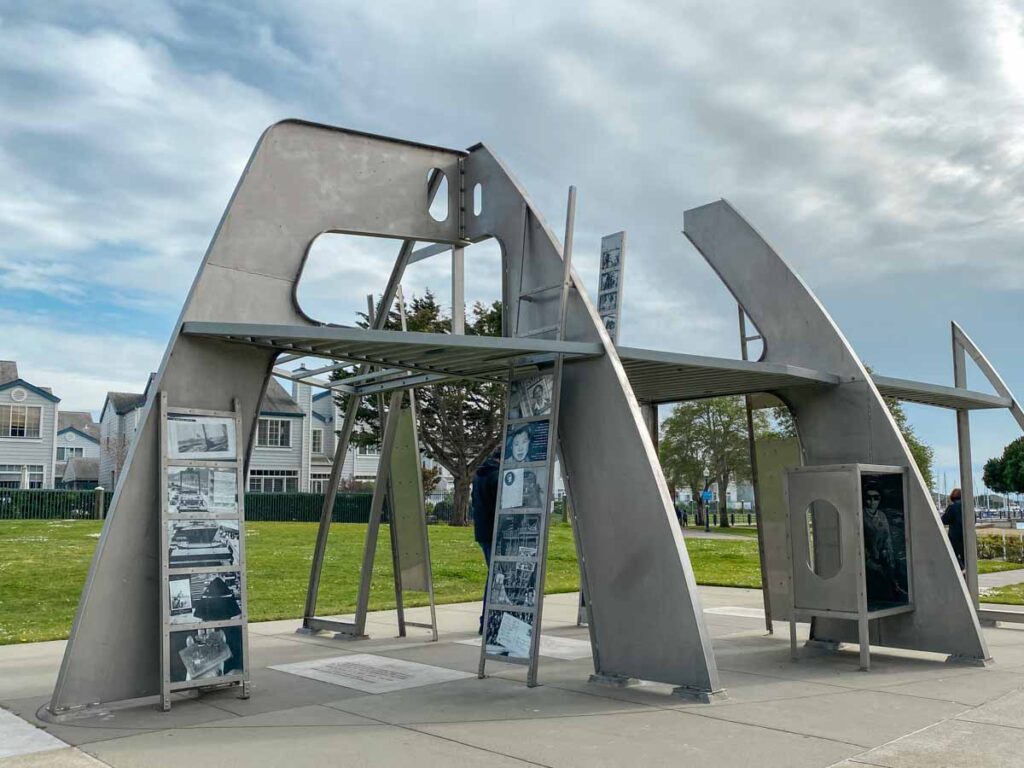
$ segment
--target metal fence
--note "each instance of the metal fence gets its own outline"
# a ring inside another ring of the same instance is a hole
[[[28,490],[0,489],[0,519],[101,519],[105,517],[112,494],[99,489],[80,491],[34,489]],[[245,493],[245,516],[247,521],[289,522],[319,522],[325,496],[319,493]],[[340,492],[336,497],[332,518],[332,522],[368,523],[372,500],[372,492]],[[425,498],[428,523],[447,524],[455,517],[452,494],[430,494]],[[472,523],[472,509],[467,509],[465,520]],[[388,520],[388,510],[385,502],[384,520]],[[556,501],[556,512],[560,513],[559,501]]]
[[[101,489],[79,491],[38,489],[25,490],[15,489],[0,489],[0,519],[100,519],[104,517],[109,506],[110,496]]]
[[[103,519],[107,513],[112,495],[101,489],[80,491],[36,489],[0,489],[0,520],[21,519]],[[250,521],[299,522],[319,522],[325,497],[323,493],[245,493],[246,519]],[[336,497],[332,518],[332,522],[368,523],[372,500],[372,492],[340,492]],[[452,519],[454,509],[451,495],[433,494],[426,498],[428,521],[434,523],[447,523]],[[385,502],[384,519],[387,520],[388,510]]]

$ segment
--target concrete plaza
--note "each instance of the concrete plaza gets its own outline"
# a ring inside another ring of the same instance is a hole
[[[995,662],[987,668],[948,664],[941,656],[877,649],[869,673],[859,671],[855,645],[831,654],[804,648],[800,662],[790,661],[786,624],[777,624],[774,637],[764,633],[760,593],[752,590],[700,588],[727,699],[706,705],[672,696],[671,686],[648,684],[616,689],[587,682],[592,668],[585,644],[587,629],[575,627],[576,594],[548,596],[545,603],[544,636],[568,640],[551,646],[562,658],[542,657],[539,688],[524,686],[525,668],[490,662],[486,681],[476,679],[478,602],[439,608],[440,642],[428,643],[426,632],[412,628],[409,638],[395,639],[394,612],[373,613],[368,624],[369,640],[353,641],[296,635],[294,620],[251,624],[252,698],[243,702],[232,689],[176,699],[170,713],[157,712],[152,705],[98,712],[56,725],[39,721],[35,712],[47,702],[65,645],[58,642],[0,647],[0,714],[0,767],[109,765],[117,767],[369,765],[468,766],[755,766],[759,768],[815,766],[1019,766],[1024,764],[1024,629],[992,628],[984,630]],[[370,693],[269,668],[355,654],[404,660],[439,668],[440,675],[467,674],[456,679],[383,693]],[[414,609],[409,618],[426,619],[425,610]]]

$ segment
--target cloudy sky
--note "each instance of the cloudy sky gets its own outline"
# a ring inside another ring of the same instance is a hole
[[[1024,4],[1018,0],[862,0],[856,3],[772,2],[432,2],[180,2],[153,0],[78,2],[0,1],[0,358],[16,358],[26,379],[53,387],[67,408],[98,411],[107,390],[141,390],[148,371],[155,370],[187,289],[236,181],[262,129],[281,118],[296,117],[453,147],[485,141],[508,163],[559,232],[568,184],[579,186],[576,259],[580,272],[594,285],[599,236],[625,228],[629,234],[622,344],[738,357],[735,305],[681,233],[683,210],[725,196],[768,238],[817,293],[866,362],[885,374],[951,384],[949,320],[958,319],[1018,392],[1024,392],[1024,268]],[[336,243],[319,243],[300,297],[310,315],[348,323],[367,292],[382,289],[392,252],[368,251],[360,269],[341,263]],[[939,483],[955,474],[955,424],[949,413],[911,407],[914,426],[937,451]],[[1018,435],[1008,413],[974,417],[977,464]],[[470,301],[498,296],[495,252],[479,245],[467,254]],[[415,266],[406,291],[432,289],[447,302],[448,267],[443,259]]]

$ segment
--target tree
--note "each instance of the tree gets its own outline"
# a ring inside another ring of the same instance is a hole
[[[499,443],[504,411],[505,386],[499,383],[464,380],[422,387],[416,390],[419,434],[423,453],[449,471],[453,477],[454,511],[450,525],[465,525],[473,474]],[[407,330],[434,333],[451,333],[451,320],[429,290],[421,297],[413,296],[408,303]],[[377,397],[363,397],[357,416],[358,429],[353,433],[352,443],[356,445],[375,445],[379,443],[380,417]],[[472,307],[470,321],[466,325],[466,335],[501,336],[502,302],[487,306],[478,302]],[[384,327],[389,330],[401,330],[401,320],[398,311],[392,308]],[[344,411],[347,406],[347,395],[340,394],[336,396],[337,405]],[[357,324],[364,328],[369,327],[367,315],[361,312]],[[331,374],[337,380],[351,374],[350,370]]]
[[[720,500],[724,501],[730,481],[751,478],[750,455],[744,399],[737,397],[720,397],[680,403],[665,422],[659,446],[660,458],[667,481],[673,488],[681,485],[689,487],[693,498],[697,500],[699,519],[706,514],[701,494],[713,481],[718,487]],[[771,433],[771,423],[766,412],[754,411],[755,435],[766,436]],[[719,520],[720,527],[728,527],[727,514],[721,514]]]
[[[999,493],[1024,493],[1024,438],[1019,438],[1006,446],[1001,456],[989,459],[984,466],[983,481],[988,488]]]

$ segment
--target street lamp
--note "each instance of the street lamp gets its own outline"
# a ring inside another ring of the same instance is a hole
[[[709,486],[710,471],[706,467],[703,472],[704,482],[704,488],[702,492],[702,499],[704,512],[705,532],[710,532],[710,519],[707,495]]]

